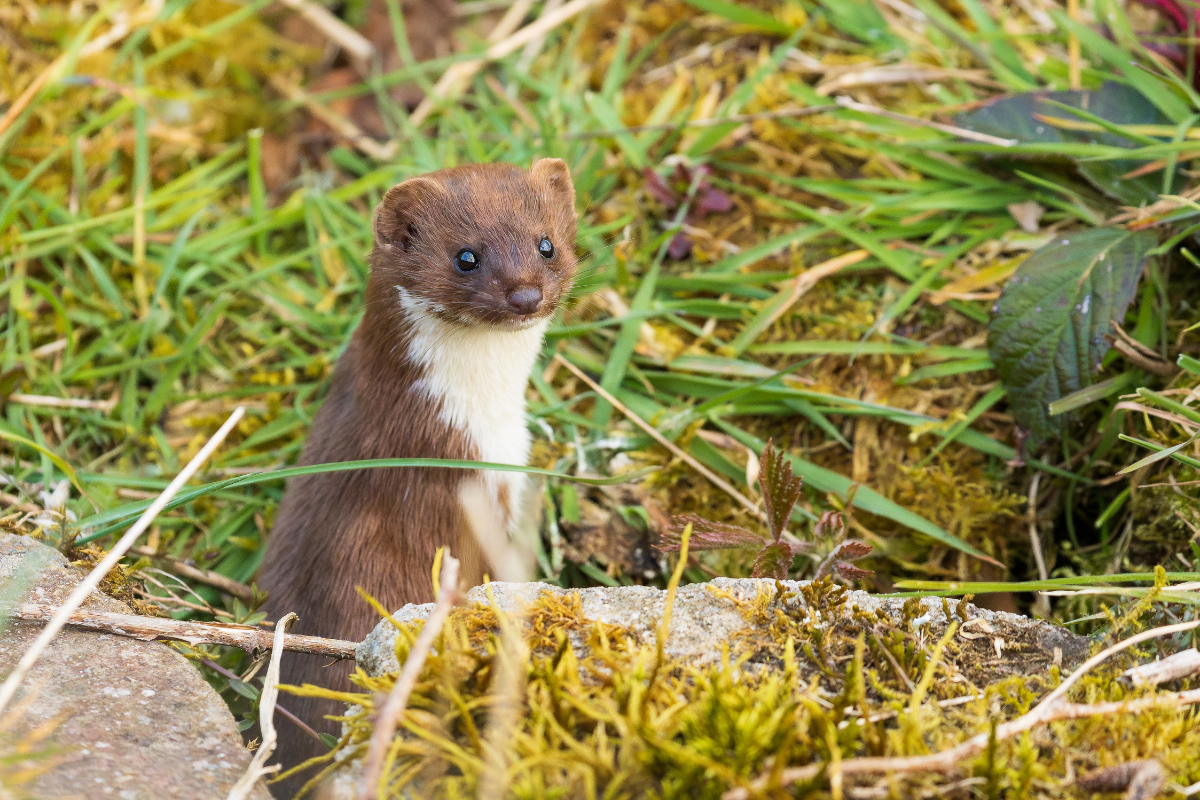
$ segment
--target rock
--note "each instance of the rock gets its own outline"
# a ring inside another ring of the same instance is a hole
[[[866,691],[881,708],[878,688],[889,682],[913,688],[912,666],[938,649],[944,669],[926,703],[966,696],[1017,675],[1045,688],[1045,677],[1054,664],[1068,669],[1085,659],[1089,640],[1054,625],[1009,613],[983,609],[956,600],[885,598],[824,583],[722,579],[679,588],[663,650],[672,661],[686,667],[716,666],[711,675],[736,665],[730,686],[755,673],[767,678],[790,663],[798,687],[809,697],[833,699],[856,652],[863,652],[864,667],[873,677]],[[567,590],[541,583],[492,583],[488,589],[498,609],[529,621],[527,631],[540,630],[540,658],[547,659],[546,638],[565,633],[581,667],[581,684],[602,687],[603,660],[585,668],[590,642],[599,642],[593,622],[604,624],[606,641],[629,641],[629,652],[652,653],[668,593],[654,588],[637,586]],[[706,705],[713,723],[711,730],[695,718],[691,724],[702,752],[712,752],[713,737],[722,736],[722,748],[755,748],[752,734],[729,721],[753,713],[736,705],[719,712]],[[357,664],[371,677],[397,672],[396,628],[385,620],[357,647]],[[337,754],[341,765],[324,787],[328,798],[354,800],[362,768],[363,730],[347,727],[349,746]],[[523,732],[530,737],[547,736],[547,751],[569,761],[575,748],[601,747],[606,755],[581,757],[581,764],[613,756],[609,739],[598,737],[566,748],[538,723]],[[401,626],[427,617],[433,605],[407,605],[392,616]],[[615,723],[614,729],[626,730],[627,738],[615,737],[646,757],[657,746]],[[490,605],[488,590],[478,586],[467,593],[467,603],[484,609]],[[467,611],[459,617],[490,627],[496,618],[486,612]],[[575,708],[591,708],[587,694],[565,689]],[[625,773],[627,781],[649,780],[650,768]],[[429,757],[430,775],[440,776],[445,762]],[[541,672],[533,681],[540,693],[550,685]],[[415,778],[409,789],[418,797],[424,788]],[[697,670],[683,684],[698,687]],[[590,735],[585,725],[576,729],[585,740]],[[687,739],[672,744],[689,752]],[[906,671],[894,653],[909,660]],[[352,720],[361,709],[351,708],[348,714]],[[664,745],[658,756],[670,758]],[[415,762],[405,765],[412,777]],[[522,750],[526,758],[536,746]]]
[[[44,742],[59,751],[50,770],[19,787],[19,795],[35,798],[118,798],[128,800],[224,798],[248,765],[252,755],[244,748],[237,725],[221,698],[183,656],[164,644],[69,628],[60,632],[34,666],[7,710],[20,709],[0,736],[9,743],[22,740],[39,726],[50,725],[54,731]],[[0,602],[61,603],[83,576],[80,570],[70,567],[62,555],[28,537],[0,533]],[[0,635],[0,677],[6,676],[42,628],[40,624],[15,621]],[[93,610],[132,613],[124,604],[95,591],[83,606]],[[268,791],[261,784],[249,795],[256,800],[270,800]]]
[[[1014,614],[966,606],[968,621],[957,618],[958,602],[926,597],[919,601],[919,611],[905,612],[906,599],[877,597],[861,591],[849,591],[841,615],[863,612],[874,613],[936,642],[948,628],[947,607],[958,622],[956,666],[972,681],[987,684],[1012,675],[1043,674],[1052,664],[1073,665],[1085,658],[1088,639],[1051,624]],[[752,650],[765,636],[731,598],[750,603],[763,591],[775,596],[775,581],[717,578],[708,583],[679,587],[664,651],[672,657],[697,666],[720,660],[723,643]],[[500,610],[516,614],[537,601],[544,591],[558,596],[579,593],[583,618],[624,627],[638,643],[653,643],[667,593],[652,587],[637,586],[568,590],[542,583],[491,583],[491,591]],[[372,676],[400,670],[395,655],[395,627],[383,620],[356,650],[357,664]],[[433,605],[407,605],[393,616],[400,623],[426,618]],[[476,587],[467,593],[467,602],[485,606],[489,603],[484,587]],[[808,582],[782,581],[785,590],[798,594]],[[574,634],[572,644],[580,652],[585,646],[582,635]]]

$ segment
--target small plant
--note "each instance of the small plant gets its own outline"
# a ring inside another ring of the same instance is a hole
[[[807,553],[816,560],[822,551],[826,552],[813,577],[821,578],[835,572],[847,579],[862,579],[874,573],[849,563],[870,554],[872,547],[864,542],[846,539],[847,529],[843,511],[825,511],[812,528],[812,541],[801,541],[786,532],[787,523],[799,497],[803,480],[793,475],[792,467],[785,453],[776,449],[770,439],[762,451],[759,483],[770,541],[765,541],[761,535],[741,527],[714,522],[693,514],[675,516],[676,526],[666,533],[656,546],[663,551],[679,551],[681,531],[689,524],[693,527],[688,549],[696,550],[736,549],[756,547],[760,549],[753,566],[752,577],[784,580],[796,554]],[[854,501],[852,489],[846,507]]]

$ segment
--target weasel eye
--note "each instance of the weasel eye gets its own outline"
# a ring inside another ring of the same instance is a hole
[[[470,272],[478,268],[479,264],[479,257],[472,249],[466,248],[457,253],[455,264],[457,269],[462,272]]]
[[[553,258],[555,250],[553,245],[548,238],[544,237],[539,241],[538,250],[541,256],[547,259]]]

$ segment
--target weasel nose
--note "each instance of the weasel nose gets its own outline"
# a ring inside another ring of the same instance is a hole
[[[507,297],[510,307],[519,314],[524,315],[534,313],[539,307],[543,298],[541,288],[535,287],[520,287],[509,292]]]

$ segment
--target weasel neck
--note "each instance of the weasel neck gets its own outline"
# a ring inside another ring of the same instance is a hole
[[[526,422],[525,390],[549,321],[545,320],[527,328],[511,330],[449,322],[432,313],[425,302],[400,288],[399,292],[405,332],[400,342],[410,363],[420,368],[421,376],[413,387],[439,406],[439,414],[446,426],[465,432],[481,461],[525,465],[529,455],[530,437]]]

